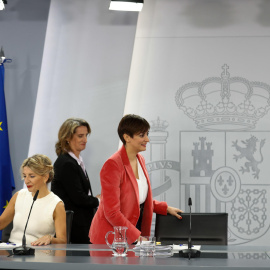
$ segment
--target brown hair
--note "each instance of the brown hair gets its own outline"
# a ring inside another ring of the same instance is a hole
[[[54,176],[54,171],[52,163],[50,159],[45,155],[39,154],[37,154],[24,160],[21,166],[20,170],[22,178],[23,178],[23,169],[24,167],[28,167],[35,173],[41,176],[45,176],[47,173],[49,176],[47,183],[51,182]]]
[[[68,143],[68,140],[71,140],[75,132],[77,127],[84,126],[87,128],[89,134],[91,133],[91,129],[89,124],[83,119],[77,118],[68,118],[62,125],[58,133],[58,141],[55,145],[55,148],[57,156],[68,152],[72,150],[71,149]]]
[[[131,114],[127,114],[129,115],[125,115],[121,120],[118,127],[118,134],[120,139],[123,143],[125,146],[126,142],[123,136],[125,134],[126,134],[133,138],[134,135],[139,133],[143,133],[147,132],[150,128],[150,126],[148,122],[143,118],[137,115]]]

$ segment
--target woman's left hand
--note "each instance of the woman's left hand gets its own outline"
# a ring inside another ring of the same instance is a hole
[[[167,213],[176,217],[179,219],[182,219],[182,216],[177,213],[183,213],[183,211],[179,209],[174,207],[168,206],[167,211]]]
[[[47,245],[51,244],[52,236],[50,235],[46,235],[42,237],[31,243],[32,246],[36,246]]]

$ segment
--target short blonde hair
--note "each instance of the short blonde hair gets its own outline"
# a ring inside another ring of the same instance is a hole
[[[68,144],[68,140],[71,140],[75,132],[77,127],[84,126],[87,128],[89,134],[91,133],[91,129],[89,124],[84,119],[76,118],[68,118],[62,125],[58,133],[58,141],[55,145],[55,148],[57,156],[68,152],[71,151],[70,145]]]
[[[24,167],[28,167],[35,173],[41,176],[45,176],[47,173],[49,176],[47,183],[50,183],[53,179],[54,175],[54,171],[52,163],[50,159],[45,155],[39,154],[37,154],[24,160],[21,166],[20,170],[22,178],[23,178],[23,169]]]

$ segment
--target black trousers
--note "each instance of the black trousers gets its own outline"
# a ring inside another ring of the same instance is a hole
[[[136,228],[140,231],[141,231],[141,227],[143,214],[144,207],[144,203],[142,204],[140,204],[140,215],[138,221],[136,225]]]
[[[88,233],[89,235],[89,227],[87,226],[79,226],[74,227],[76,226],[72,227],[71,236],[71,243],[74,244],[90,244],[89,238]]]

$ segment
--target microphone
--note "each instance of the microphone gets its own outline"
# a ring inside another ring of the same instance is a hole
[[[192,201],[190,197],[188,200],[188,205],[190,208],[190,228],[188,242],[188,249],[191,249],[192,246],[191,241],[191,226],[192,228],[191,224],[192,226],[191,217],[191,211]]]
[[[30,209],[27,221],[25,227],[22,240],[22,246],[14,248],[13,251],[13,255],[34,255],[35,253],[35,249],[27,247],[26,246],[26,239],[25,234],[29,219],[32,209],[33,205],[37,198],[39,193],[39,190],[37,190],[33,198],[33,202]]]
[[[200,257],[200,251],[195,249],[192,249],[191,237],[192,227],[191,215],[191,211],[192,201],[190,197],[188,200],[188,205],[190,209],[190,228],[188,242],[188,249],[184,249],[180,251],[179,252],[179,256],[187,258],[191,259],[190,258]]]

